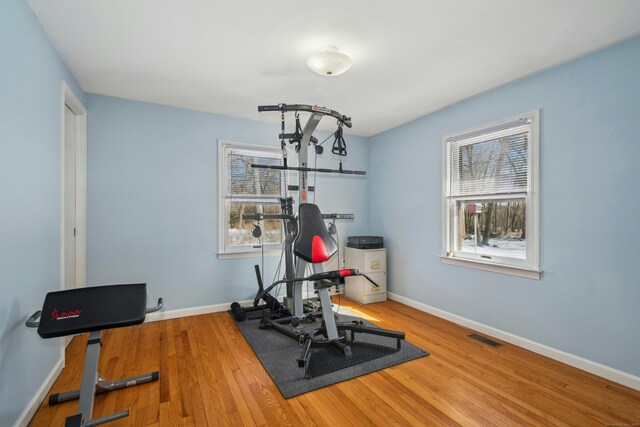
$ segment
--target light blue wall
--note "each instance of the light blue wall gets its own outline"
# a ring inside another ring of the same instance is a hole
[[[279,125],[232,118],[212,114],[88,94],[89,124],[88,172],[88,281],[90,285],[141,281],[148,283],[149,298],[164,297],[167,310],[222,303],[251,298],[257,289],[253,266],[261,258],[222,260],[217,259],[218,235],[218,138],[279,146]],[[348,176],[343,178],[325,177],[318,181],[318,204],[324,212],[338,211],[356,213],[356,222],[342,222],[339,226],[340,235],[364,233],[367,228],[366,193],[366,178]],[[346,168],[365,169],[368,161],[366,145],[363,138],[347,137],[350,153]],[[266,281],[272,279],[278,258],[268,256],[265,261]],[[318,163],[319,167],[337,166],[330,154],[324,154]]]
[[[640,153],[635,123],[640,115],[640,37],[590,56],[487,93],[369,139],[348,137],[350,159],[347,168],[368,170],[368,177],[320,177],[318,203],[323,211],[353,212],[357,220],[339,224],[341,236],[369,233],[383,235],[389,249],[390,288],[395,293],[640,376],[640,309],[640,265],[634,251],[640,240],[638,225],[640,171],[634,164]],[[217,142],[218,138],[275,145],[278,125],[245,120],[82,93],[23,0],[0,1],[0,37],[2,101],[0,109],[0,287],[0,425],[12,425],[59,358],[59,341],[42,339],[22,325],[27,315],[39,307],[46,292],[60,288],[60,80],[65,79],[89,109],[88,198],[88,284],[144,281],[149,283],[150,297],[164,296],[168,310],[247,299],[256,291],[252,265],[260,259],[217,260]],[[535,281],[440,264],[441,233],[441,137],[445,134],[535,109],[541,108],[541,253],[542,281]],[[276,258],[266,258],[267,278],[274,274]],[[331,155],[324,154],[318,166],[335,166]]]
[[[0,426],[12,426],[60,357],[60,340],[41,340],[35,330],[29,330],[23,325],[27,316],[41,307],[46,292],[60,289],[60,152],[61,80],[66,80],[82,101],[84,96],[25,2],[21,0],[5,0],[0,3],[0,54],[2,61],[0,68],[0,282],[2,293],[0,301]]]
[[[389,285],[392,292],[517,335],[640,376],[640,264],[638,260],[640,201],[638,196],[640,145],[638,126],[640,115],[640,37],[564,65],[489,92],[370,138],[368,191],[370,232],[383,235],[389,248]],[[537,281],[442,264],[439,258],[441,247],[441,141],[443,135],[540,108],[541,112],[541,258],[542,280]]]

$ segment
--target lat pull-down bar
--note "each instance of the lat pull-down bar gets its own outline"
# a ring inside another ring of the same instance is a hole
[[[298,153],[299,167],[288,167],[286,159],[286,151],[284,154],[283,166],[272,166],[251,164],[251,168],[257,168],[283,170],[292,170],[300,172],[298,190],[300,203],[306,203],[308,199],[308,187],[307,172],[333,173],[359,175],[366,175],[366,172],[362,171],[343,170],[341,161],[339,169],[308,168],[308,148],[313,137],[312,136],[323,116],[331,116],[338,120],[339,128],[341,131],[342,126],[352,127],[351,118],[341,114],[339,112],[323,107],[300,104],[286,104],[283,103],[275,105],[265,105],[257,107],[259,112],[272,112],[277,111],[281,112],[282,118],[282,126],[280,138],[284,140],[288,135],[295,140]],[[301,111],[309,112],[310,115],[300,136],[298,121],[296,125],[296,132],[292,134],[286,134],[284,127],[284,114],[288,112],[295,112],[296,114]],[[346,155],[346,145],[339,154]]]
[[[275,105],[266,105],[257,107],[259,112],[278,111],[285,113],[292,111],[301,111],[313,113],[317,113],[331,116],[337,119],[346,126],[350,128],[352,127],[351,118],[341,114],[337,111],[322,107],[300,104],[279,104]]]

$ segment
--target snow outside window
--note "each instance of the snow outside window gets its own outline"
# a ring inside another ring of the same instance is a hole
[[[284,186],[283,171],[259,168],[252,168],[251,164],[282,166],[282,155],[280,150],[269,147],[238,142],[220,141],[219,154],[220,205],[220,242],[219,253],[224,254],[260,252],[262,243],[266,250],[279,249],[282,243],[281,220],[261,220],[262,239],[252,237],[252,229],[256,221],[243,219],[243,215],[260,213],[269,214],[279,214],[281,210],[278,198],[284,194]]]
[[[448,136],[443,139],[444,150],[443,155],[443,259],[448,263],[455,263],[495,271],[535,278],[539,278],[538,253],[539,249],[538,210],[538,111]]]

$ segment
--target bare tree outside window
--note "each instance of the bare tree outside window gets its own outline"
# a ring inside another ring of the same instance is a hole
[[[266,220],[261,222],[262,239],[254,238],[251,232],[255,221],[243,219],[243,215],[249,215],[258,213],[273,214],[280,213],[280,206],[278,198],[282,196],[284,189],[283,172],[271,169],[253,168],[251,164],[274,165],[282,165],[280,154],[267,149],[263,150],[256,146],[239,143],[226,143],[224,150],[224,198],[225,210],[225,249],[235,251],[248,251],[258,249],[260,244],[267,245],[280,245],[282,241],[281,222],[277,220]]]
[[[458,150],[460,177],[458,182],[462,189],[477,195],[485,193],[498,195],[505,188],[511,189],[526,188],[527,182],[527,141],[525,133],[472,144],[464,145]],[[521,258],[526,257],[525,224],[526,202],[520,199],[495,200],[481,200],[461,201],[458,206],[460,220],[463,224],[462,249],[491,254],[506,253],[510,256]]]

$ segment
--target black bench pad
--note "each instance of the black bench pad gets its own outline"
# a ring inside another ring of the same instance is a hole
[[[146,312],[146,283],[87,287],[47,293],[44,303],[37,333],[43,338],[52,338],[99,330],[129,326],[144,323]]]
[[[337,250],[337,245],[335,241],[328,231],[325,224],[320,211],[317,205],[308,203],[301,203],[299,207],[298,222],[299,220],[299,232],[294,243],[294,252],[297,256],[310,263],[319,263],[327,261]]]

